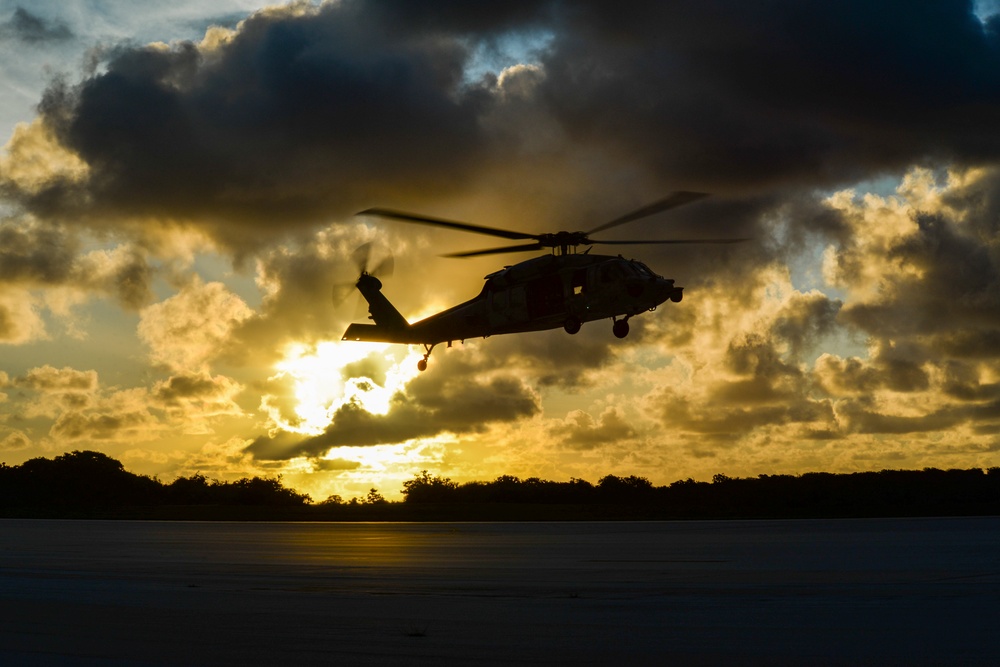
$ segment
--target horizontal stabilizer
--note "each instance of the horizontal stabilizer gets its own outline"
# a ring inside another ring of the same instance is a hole
[[[373,324],[354,323],[349,326],[342,338],[343,341],[382,342],[391,343],[409,343],[413,342],[407,331],[389,328]]]

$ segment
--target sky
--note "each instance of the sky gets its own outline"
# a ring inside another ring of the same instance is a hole
[[[343,0],[269,5],[246,0],[0,2],[0,459],[10,465],[75,450],[98,450],[163,481],[198,473],[217,479],[272,475],[314,499],[362,496],[373,487],[391,499],[421,469],[462,482],[508,476],[597,480],[607,474],[644,476],[659,486],[681,479],[897,469],[994,467],[1000,459],[1000,5],[962,0],[802,2],[798,0],[637,2]],[[562,330],[470,340],[436,348],[425,373],[415,370],[422,348],[339,341],[346,326],[367,316],[355,295],[336,303],[331,294],[358,275],[351,254],[364,242],[396,264],[382,291],[411,322],[477,295],[486,274],[531,256],[440,257],[491,245],[485,237],[354,215],[369,207],[388,207],[527,232],[589,229],[677,190],[711,193],[696,203],[606,232],[606,238],[752,238],[739,245],[619,247],[685,288],[685,299],[634,318],[627,339],[614,338],[610,322],[591,322],[572,338]]]

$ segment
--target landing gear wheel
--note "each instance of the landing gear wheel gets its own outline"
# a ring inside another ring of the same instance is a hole
[[[582,323],[580,321],[577,317],[569,317],[564,324],[564,328],[567,333],[572,335],[577,333],[580,331]]]
[[[433,344],[424,344],[425,349],[426,353],[423,357],[417,364],[418,371],[422,372],[426,370],[429,358],[433,350],[437,343]]]
[[[629,325],[627,320],[619,320],[614,322],[613,327],[613,332],[616,337],[620,339],[624,338],[628,335],[629,331]]]

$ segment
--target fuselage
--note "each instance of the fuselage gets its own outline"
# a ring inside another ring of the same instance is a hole
[[[487,276],[483,289],[476,297],[415,323],[407,324],[380,292],[381,282],[370,276],[362,276],[357,286],[369,303],[374,325],[354,324],[345,333],[344,340],[380,340],[388,342],[433,345],[443,342],[511,333],[535,331],[564,327],[569,331],[588,321],[621,317],[627,318],[655,308],[668,299],[680,301],[683,289],[674,285],[674,281],[657,275],[642,263],[622,257],[584,254],[568,254],[537,257],[502,269]]]

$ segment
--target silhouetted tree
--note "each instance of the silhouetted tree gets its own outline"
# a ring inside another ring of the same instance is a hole
[[[387,502],[383,495],[375,488],[371,488],[364,498],[361,501],[362,504],[369,505],[385,505]]]
[[[887,470],[846,474],[806,473],[800,476],[763,474],[751,479],[716,474],[710,483],[686,479],[659,488],[643,477],[606,475],[595,485],[579,478],[563,482],[503,475],[490,482],[457,483],[424,470],[402,485],[405,504],[474,505],[520,504],[528,507],[546,504],[617,506],[610,516],[691,518],[728,517],[824,517],[1000,514],[1000,466],[984,470]],[[192,506],[237,506],[298,508],[310,503],[309,496],[284,487],[280,478],[247,478],[226,482],[209,479],[199,473],[165,485],[155,479],[127,472],[120,462],[100,452],[76,451],[50,459],[34,458],[14,467],[0,462],[0,510],[16,515],[20,508],[40,508],[70,515],[81,511],[157,505]],[[343,505],[349,517],[378,507],[377,517],[390,517],[394,507],[374,487],[363,497],[345,502],[335,494],[315,506]],[[595,516],[609,516],[605,509],[594,509]],[[497,507],[492,507],[489,516],[497,516]]]
[[[244,478],[231,482],[216,482],[213,486],[217,487],[220,501],[224,504],[268,506],[299,506],[307,504],[310,499],[308,495],[298,493],[281,485],[280,478],[264,478],[256,477],[250,478]]]
[[[404,497],[404,502],[417,503],[432,503],[445,502],[454,498],[454,493],[458,485],[449,479],[438,476],[431,476],[427,470],[423,470],[412,479],[405,481],[401,492]]]
[[[213,491],[208,479],[200,473],[187,477],[179,477],[166,487],[166,497],[170,503],[183,505],[211,504],[213,500]]]
[[[634,476],[620,477],[608,475],[599,480],[597,487],[600,497],[608,502],[619,503],[629,503],[647,501],[653,497],[653,485],[647,478]]]
[[[127,472],[120,462],[100,452],[86,451],[75,451],[50,459],[41,458],[30,459],[16,468],[9,469],[2,499],[9,506],[62,507],[107,507],[129,505],[149,505],[159,501],[161,486],[157,480]]]

